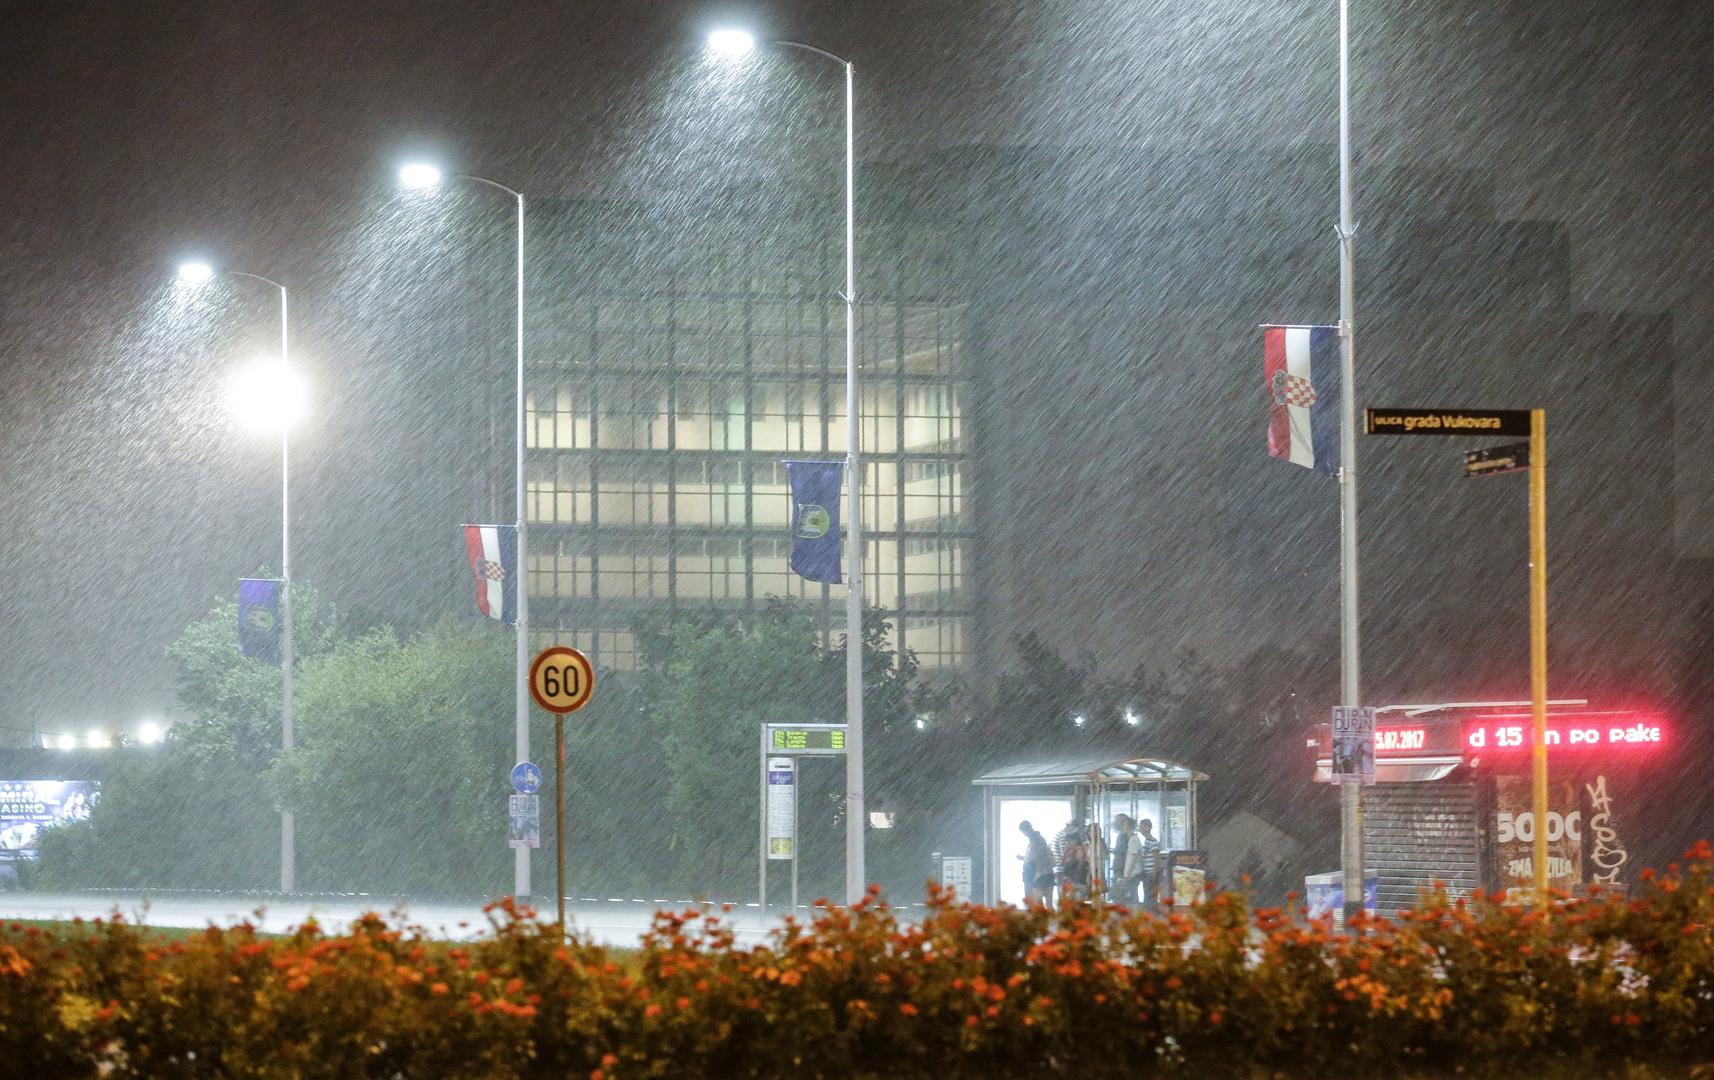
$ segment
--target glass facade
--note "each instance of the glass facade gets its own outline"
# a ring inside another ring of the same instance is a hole
[[[782,266],[748,265],[735,274],[730,255],[705,272],[631,273],[632,287],[574,293],[554,303],[550,342],[533,356],[526,397],[527,499],[532,636],[540,646],[559,640],[590,651],[598,665],[625,670],[637,664],[636,626],[677,611],[754,609],[776,596],[809,601],[834,639],[843,633],[845,588],[806,582],[787,569],[789,498],[783,462],[788,458],[843,459],[846,441],[843,305]],[[933,294],[906,296],[896,267],[884,273],[859,310],[866,600],[894,620],[894,646],[915,651],[925,670],[956,666],[965,658],[968,611],[961,358],[965,339],[965,306]]]

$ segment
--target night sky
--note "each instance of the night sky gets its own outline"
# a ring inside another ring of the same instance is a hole
[[[710,103],[698,98],[701,35],[725,14],[742,15],[763,34],[809,41],[848,56],[858,65],[861,160],[879,164],[974,143],[1065,148],[1326,147],[1334,141],[1336,10],[1333,0],[1042,0],[1013,7],[948,0],[713,6],[687,3],[0,3],[0,537],[9,628],[0,635],[0,724],[13,730],[129,720],[170,701],[164,645],[236,577],[277,556],[277,447],[234,435],[220,419],[216,382],[235,356],[270,349],[272,297],[234,288],[212,319],[173,324],[172,266],[191,253],[292,284],[298,357],[322,397],[297,441],[295,574],[324,584],[348,605],[388,617],[388,557],[362,532],[377,499],[410,500],[374,484],[402,386],[399,364],[424,342],[374,330],[375,310],[400,311],[401,252],[388,232],[393,168],[411,153],[500,178],[538,198],[695,192]],[[1714,558],[1714,256],[1714,24],[1704,3],[1354,0],[1358,221],[1366,173],[1422,163],[1491,169],[1497,215],[1569,225],[1572,311],[1670,314],[1671,430],[1636,433],[1672,478],[1672,520],[1657,523],[1682,559]],[[838,73],[806,64],[791,71],[804,104],[780,138],[744,135],[747,170],[828,172],[838,155]],[[1301,207],[1329,229],[1324,270],[1330,297],[1337,273],[1331,204]],[[502,206],[472,212],[491,236],[506,223]],[[1048,612],[1048,636],[1071,642],[1074,626]],[[458,278],[443,264],[425,289],[454,289]]]

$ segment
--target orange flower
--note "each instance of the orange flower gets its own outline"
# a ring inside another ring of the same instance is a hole
[[[910,1002],[900,1003],[899,1010],[904,1016],[913,1017],[917,1015],[919,1011],[917,1006]]]
[[[645,1018],[649,1019],[653,1019],[659,1016],[662,1012],[661,1007],[657,1004],[650,1004],[645,1008],[644,1013]]]
[[[447,984],[443,982],[436,982],[431,985],[430,989],[432,994],[440,995],[444,995],[449,992],[449,988]]]

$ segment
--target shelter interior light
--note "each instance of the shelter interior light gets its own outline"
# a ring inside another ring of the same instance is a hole
[[[192,261],[181,264],[178,269],[178,277],[180,281],[190,284],[201,284],[210,280],[214,276],[214,271],[211,265],[205,262]]]
[[[433,187],[439,184],[442,178],[442,172],[438,167],[424,163],[409,163],[402,167],[399,174],[400,182],[407,187],[417,189]]]
[[[1140,716],[1134,708],[1125,708],[1123,716],[1124,722],[1129,726],[1137,726],[1140,722]]]
[[[303,415],[306,402],[306,389],[301,379],[290,369],[285,367],[276,360],[261,360],[237,372],[233,378],[229,391],[229,404],[233,414],[241,424],[252,430],[270,432],[289,427]]]
[[[104,748],[111,746],[111,740],[108,734],[97,729],[91,731],[88,736],[88,742],[91,747]]]
[[[138,741],[144,745],[153,745],[161,743],[164,738],[164,732],[160,725],[152,721],[144,721],[138,727]]]
[[[57,745],[60,750],[71,750],[77,748],[77,740],[75,736],[70,734],[61,734],[57,740]]]
[[[722,28],[714,31],[708,35],[708,45],[711,51],[719,55],[732,56],[742,55],[754,49],[755,45],[754,35],[744,30],[733,28]]]

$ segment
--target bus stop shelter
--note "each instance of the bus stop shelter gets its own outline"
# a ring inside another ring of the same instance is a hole
[[[1097,823],[1105,832],[1114,815],[1122,814],[1153,821],[1163,852],[1196,849],[1198,838],[1196,790],[1209,777],[1187,766],[1161,758],[1141,757],[1060,760],[1013,765],[987,772],[972,782],[983,791],[983,903],[1022,903],[1024,895],[1020,869],[1026,844],[1018,824],[1026,820],[1051,840],[1069,822]]]

